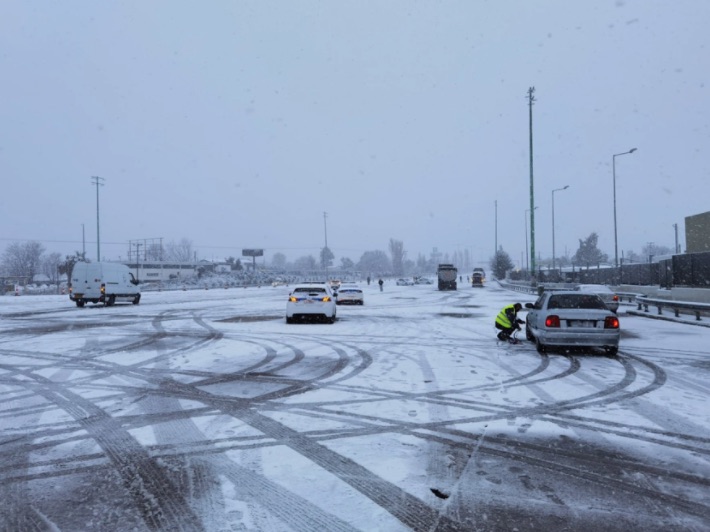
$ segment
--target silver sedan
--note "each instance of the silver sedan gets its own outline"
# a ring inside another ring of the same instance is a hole
[[[597,284],[582,284],[575,286],[574,290],[588,293],[593,293],[599,296],[605,303],[610,310],[615,313],[618,311],[619,303],[619,296],[611,290],[608,286]]]
[[[543,353],[550,347],[595,347],[604,349],[609,355],[615,356],[618,351],[620,332],[619,319],[597,295],[572,291],[545,291],[534,304],[528,303],[524,306],[529,309],[526,318],[526,339],[535,342],[538,352]]]

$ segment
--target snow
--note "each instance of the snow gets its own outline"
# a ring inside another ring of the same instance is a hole
[[[493,318],[504,304],[535,299],[494,286],[443,292],[430,285],[395,286],[394,279],[383,288],[364,284],[365,306],[339,306],[336,324],[285,324],[286,286],[255,288],[144,293],[140,305],[74,307],[67,296],[0,297],[0,453],[4,457],[0,477],[0,530],[39,517],[56,530],[147,529],[154,526],[190,528],[183,523],[196,523],[208,530],[373,530],[559,528],[559,519],[574,527],[703,529],[710,525],[710,438],[708,329],[693,324],[649,319],[624,313],[636,307],[621,304],[622,337],[619,360],[580,352],[539,355],[530,341],[516,346],[496,342]],[[132,477],[128,463],[140,463],[145,476]]]

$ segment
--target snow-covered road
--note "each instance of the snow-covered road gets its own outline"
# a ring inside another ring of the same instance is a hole
[[[286,324],[283,318],[288,287],[144,293],[140,305],[74,307],[66,296],[0,297],[0,530],[367,530],[707,530],[710,526],[710,334],[706,328],[621,315],[622,335],[619,358],[583,353],[538,354],[531,342],[515,346],[497,343],[492,319],[505,303],[534,300],[493,286],[440,293],[432,286],[398,287],[389,282],[382,293],[374,286],[365,286],[365,306],[339,307],[336,324]]]

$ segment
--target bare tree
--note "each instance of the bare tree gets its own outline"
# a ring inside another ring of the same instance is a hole
[[[377,274],[384,274],[389,272],[392,270],[391,261],[385,252],[380,250],[373,251],[367,251],[363,253],[358,263],[357,268],[364,272],[371,272]]]
[[[393,271],[394,275],[403,275],[404,271],[404,259],[406,255],[406,251],[404,249],[404,245],[402,241],[393,239],[391,238],[389,242],[389,249],[391,257]]]
[[[51,280],[56,283],[59,275],[59,266],[63,263],[61,254],[57,252],[54,252],[47,255],[44,255],[41,259],[41,268],[40,272],[44,274]]]
[[[7,275],[20,277],[24,277],[30,280],[40,271],[41,257],[45,250],[43,245],[34,241],[30,241],[22,243],[16,242],[8,245],[2,257],[2,268]]]
[[[273,268],[277,270],[286,270],[287,257],[282,253],[278,252],[273,255],[271,263]]]
[[[193,243],[188,239],[184,238],[178,243],[172,241],[166,244],[164,256],[166,260],[177,262],[190,262],[194,261]]]
[[[163,260],[164,255],[161,243],[154,242],[147,245],[144,253],[145,260],[150,261],[159,261]]]
[[[317,260],[311,255],[303,256],[299,258],[294,261],[294,266],[297,270],[306,271],[312,271],[316,269],[317,265]]]

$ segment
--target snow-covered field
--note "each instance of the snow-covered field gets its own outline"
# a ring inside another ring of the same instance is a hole
[[[514,345],[496,343],[493,318],[504,304],[534,299],[489,285],[444,293],[425,285],[398,287],[388,281],[383,292],[365,284],[365,306],[339,307],[336,324],[286,324],[283,318],[288,287],[144,293],[140,305],[90,306],[78,310],[66,296],[0,296],[0,530],[536,530],[706,530],[710,528],[710,336],[708,328],[626,315],[621,307],[622,337],[618,359],[585,352],[538,354],[531,342]]]

